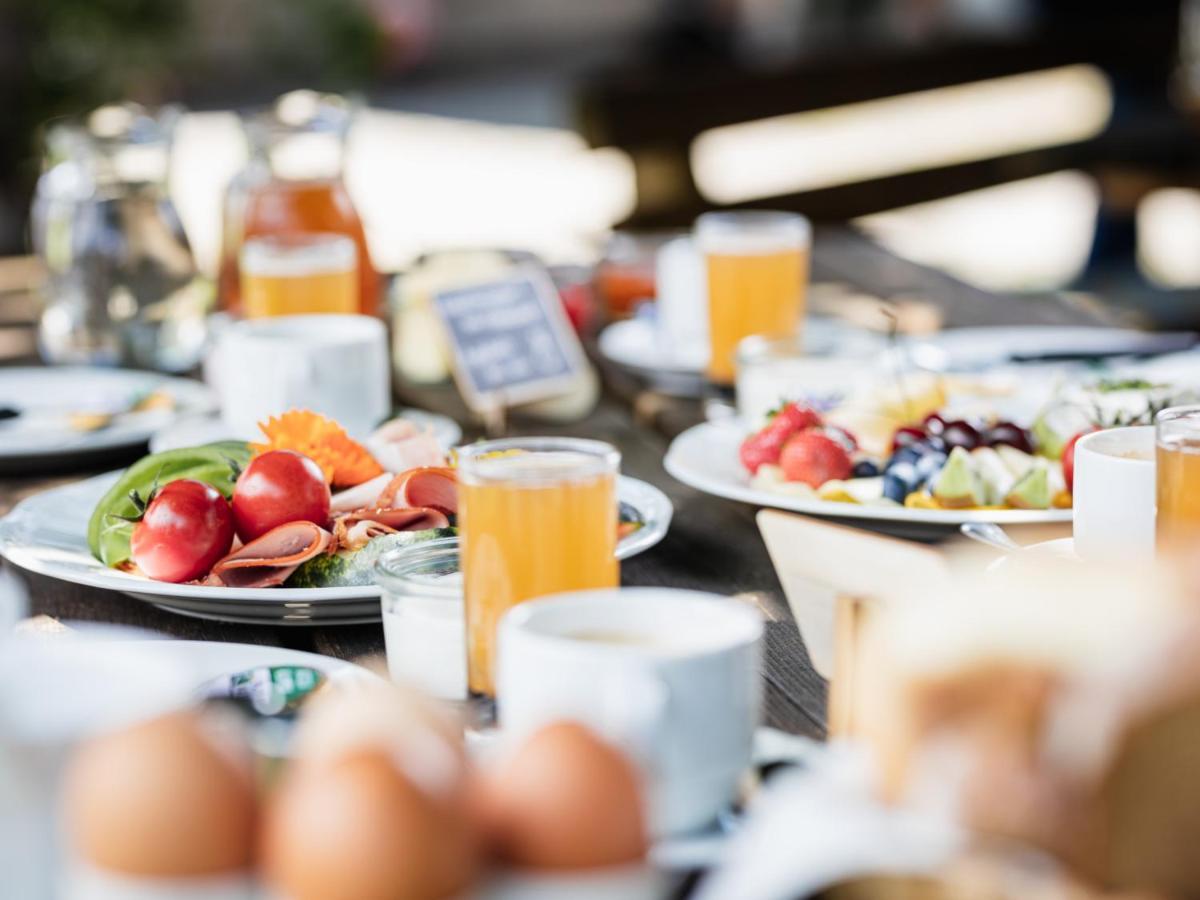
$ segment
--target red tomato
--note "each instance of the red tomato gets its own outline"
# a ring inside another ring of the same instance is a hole
[[[1064,478],[1068,491],[1073,492],[1074,467],[1075,450],[1077,442],[1084,436],[1100,429],[1093,427],[1080,432],[1070,439],[1064,447],[1061,456],[1061,463]]]
[[[254,458],[236,482],[232,502],[233,515],[239,537],[247,543],[276,527],[294,521],[310,521],[324,528],[329,523],[331,494],[321,469],[309,458],[292,450],[273,450]]]
[[[145,575],[156,580],[178,583],[193,580],[207,574],[215,563],[230,551],[234,535],[233,516],[228,503],[216,488],[195,480],[181,479],[167,484],[152,496],[141,519],[135,526],[131,539],[132,559]]]

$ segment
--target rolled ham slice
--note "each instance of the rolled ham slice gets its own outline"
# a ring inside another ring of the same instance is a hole
[[[333,495],[331,502],[331,511],[334,515],[374,506],[381,492],[391,483],[395,476],[388,471],[363,483]]]
[[[365,443],[368,450],[385,469],[392,472],[401,472],[415,467],[428,466],[441,466],[445,464],[445,453],[429,427],[423,427],[404,419],[394,419],[382,425],[372,433]]]
[[[447,467],[431,467],[427,466],[408,470],[394,477],[379,495],[376,505],[381,508],[408,508],[426,507],[439,510],[448,516],[457,513],[457,471]]]
[[[277,527],[231,553],[214,565],[207,582],[221,584],[228,587],[262,588],[282,584],[302,563],[332,549],[334,537],[327,531],[311,522],[295,521]]]
[[[447,516],[438,509],[423,507],[412,507],[396,509],[362,509],[338,517],[335,526],[343,524],[348,527],[361,521],[371,521],[388,527],[395,531],[408,531],[447,527],[449,523]]]

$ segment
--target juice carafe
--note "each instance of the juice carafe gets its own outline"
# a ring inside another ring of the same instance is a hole
[[[351,120],[351,108],[342,98],[299,90],[281,97],[270,112],[244,121],[251,157],[245,169],[233,180],[226,194],[220,282],[222,309],[240,314],[241,302],[238,260],[242,243],[249,237],[295,237],[314,233],[342,235],[353,241],[357,249],[358,311],[375,316],[380,310],[382,283],[370,257],[361,220],[348,193],[342,175],[345,140]]]

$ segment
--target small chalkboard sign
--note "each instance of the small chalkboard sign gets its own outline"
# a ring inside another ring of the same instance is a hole
[[[563,394],[577,385],[587,364],[579,341],[571,327],[553,283],[542,269],[532,265],[516,268],[512,275],[503,279],[448,289],[435,294],[432,301],[448,336],[453,353],[456,380],[467,404],[481,414]]]

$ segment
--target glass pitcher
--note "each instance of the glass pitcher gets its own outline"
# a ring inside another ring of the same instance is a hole
[[[341,235],[354,242],[357,258],[357,311],[372,316],[380,313],[382,283],[370,259],[362,221],[349,195],[342,176],[347,136],[353,119],[353,105],[343,97],[296,90],[279,98],[270,110],[242,119],[249,148],[249,162],[228,186],[224,205],[222,251],[219,281],[221,309],[237,314],[243,313],[239,265],[242,246],[247,239],[257,237],[303,238],[308,235]]]
[[[188,371],[199,362],[206,336],[206,314],[212,298],[211,286],[198,275],[188,241],[165,187],[173,129],[181,111],[170,107],[153,115],[135,104],[102,107],[81,122],[58,122],[47,131],[44,168],[36,188],[31,216],[32,242],[47,271],[39,330],[39,347],[44,360],[53,363],[120,365],[174,372]]]

